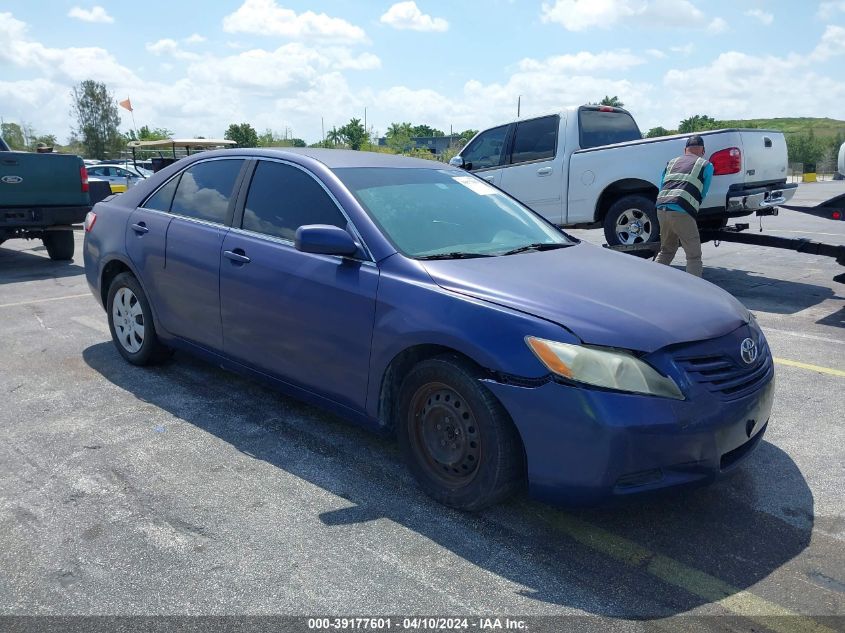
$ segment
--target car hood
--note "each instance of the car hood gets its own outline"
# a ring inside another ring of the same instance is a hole
[[[556,323],[571,331],[585,343],[651,352],[671,344],[714,338],[732,331],[748,321],[748,312],[742,304],[726,292],[708,282],[674,269],[632,256],[609,251],[592,245],[582,243],[566,248],[498,257],[421,262],[432,279],[442,288],[512,308]]]

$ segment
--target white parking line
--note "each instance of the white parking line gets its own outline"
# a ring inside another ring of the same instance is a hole
[[[769,332],[802,338],[821,341],[836,344],[845,345],[845,340],[838,340],[832,338],[792,331],[776,329],[777,328],[763,327],[764,331],[768,333]]]
[[[70,295],[59,297],[40,299],[36,299],[12,303],[0,304],[0,308],[14,307],[40,303],[64,300],[85,297],[92,297],[91,293],[83,293],[85,294]]]

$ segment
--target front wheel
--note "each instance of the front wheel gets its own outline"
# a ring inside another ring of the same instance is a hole
[[[47,231],[43,233],[42,241],[51,260],[61,261],[72,260],[74,253],[74,235],[72,230],[58,230],[56,231]]]
[[[108,322],[114,343],[121,355],[132,364],[142,366],[160,362],[170,356],[170,351],[158,340],[149,303],[137,279],[130,273],[121,273],[114,278],[109,289],[107,301]]]
[[[424,361],[413,368],[403,382],[400,392],[397,424],[400,447],[409,469],[425,492],[439,502],[462,510],[479,510],[504,499],[523,486],[525,479],[525,463],[523,447],[518,433],[506,411],[493,395],[480,384],[481,373],[468,362],[456,356],[446,355]]]
[[[631,245],[649,242],[657,242],[660,238],[660,231],[655,202],[642,195],[629,195],[621,198],[612,204],[605,215],[603,225],[606,241],[610,246],[623,245]]]

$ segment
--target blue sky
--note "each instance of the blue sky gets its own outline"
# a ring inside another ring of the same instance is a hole
[[[485,0],[348,1],[250,0],[191,2],[148,0],[142,3],[65,0],[1,0],[0,5],[0,115],[6,121],[26,122],[40,133],[54,133],[63,141],[71,130],[69,90],[77,81],[90,78],[106,82],[117,98],[131,97],[137,124],[169,128],[178,136],[221,136],[229,123],[249,121],[260,131],[269,128],[314,141],[321,137],[321,116],[329,128],[365,114],[373,133],[382,133],[392,121],[427,123],[448,131],[483,127],[515,117],[517,96],[522,95],[523,116],[545,112],[617,94],[645,129],[658,125],[674,128],[680,119],[700,112],[722,118],[785,116],[845,116],[845,1],[707,0]],[[131,127],[131,118],[124,112],[124,129]]]

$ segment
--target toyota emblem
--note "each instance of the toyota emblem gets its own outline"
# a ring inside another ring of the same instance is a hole
[[[746,338],[741,342],[740,351],[742,360],[747,364],[752,364],[757,359],[758,353],[757,344],[750,338]]]

